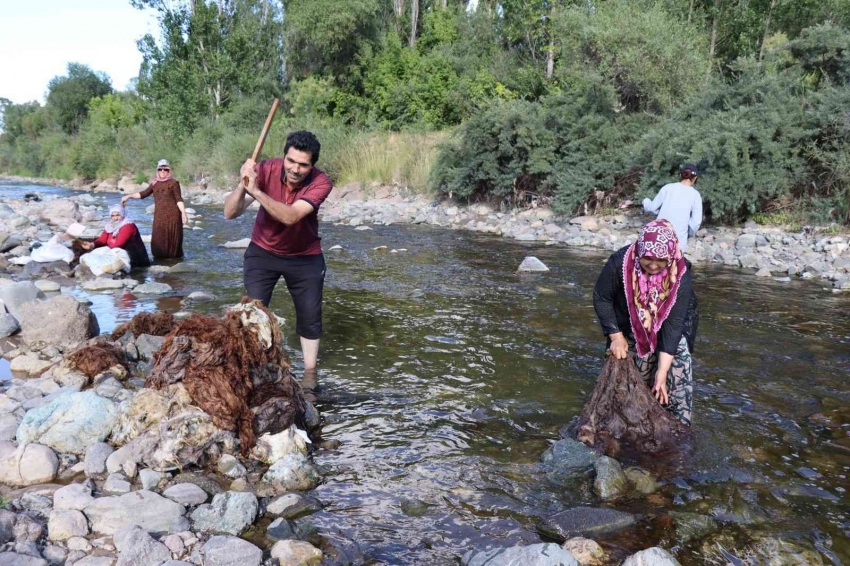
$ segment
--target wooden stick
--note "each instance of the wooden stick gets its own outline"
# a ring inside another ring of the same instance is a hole
[[[252,154],[252,160],[256,161],[263,147],[272,122],[278,107],[279,99],[275,98],[259,138]],[[243,177],[243,185],[247,188],[249,182],[248,177]]]

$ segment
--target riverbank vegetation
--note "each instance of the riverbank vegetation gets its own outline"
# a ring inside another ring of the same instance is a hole
[[[787,217],[799,221],[850,223],[850,4],[841,0],[636,0],[477,0],[241,0],[162,2],[158,0],[130,0],[158,11],[161,33],[138,41],[144,59],[133,89],[115,93],[108,78],[81,64],[70,64],[66,75],[49,82],[45,104],[3,102],[0,171],[19,175],[88,179],[130,174],[144,181],[158,158],[170,158],[181,178],[227,186],[252,148],[273,96],[282,97],[282,108],[265,149],[266,156],[279,153],[286,132],[294,128],[312,128],[324,142],[321,163],[341,183],[358,180],[401,184],[467,201],[486,200],[511,206],[546,202],[564,214],[609,207],[656,192],[684,161],[696,162],[703,171],[699,186],[711,217],[725,221]]]

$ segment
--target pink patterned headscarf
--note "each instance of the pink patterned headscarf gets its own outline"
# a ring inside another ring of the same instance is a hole
[[[623,267],[623,280],[632,328],[636,343],[638,356],[645,357],[657,349],[657,334],[675,304],[680,282],[686,271],[687,267],[673,227],[667,220],[656,220],[645,225],[641,231],[638,240],[627,249]],[[656,275],[650,275],[642,270],[639,259],[644,257],[667,260],[667,267]]]

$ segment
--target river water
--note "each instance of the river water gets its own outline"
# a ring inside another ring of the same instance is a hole
[[[325,420],[324,437],[343,442],[339,450],[318,453],[317,462],[327,470],[326,481],[314,493],[328,506],[306,519],[348,556],[368,557],[376,564],[457,564],[466,550],[538,542],[537,521],[571,506],[601,504],[584,483],[567,489],[550,483],[535,468],[541,454],[589,398],[605,350],[592,307],[592,286],[608,253],[519,243],[485,235],[414,226],[375,226],[369,231],[322,224],[324,249],[339,243],[345,251],[328,253],[319,380],[330,400],[319,406]],[[715,265],[698,265],[694,276],[702,317],[695,356],[694,439],[685,467],[660,472],[665,484],[657,495],[611,505],[644,516],[636,528],[598,540],[616,557],[656,544],[675,548],[683,565],[705,564],[710,553],[765,534],[820,547],[825,564],[850,561],[850,479],[850,297],[827,294],[816,283],[767,281]],[[253,216],[225,222],[220,209],[196,207],[204,229],[187,232],[184,247],[197,272],[146,277],[171,284],[180,297],[198,289],[213,292],[220,300],[196,308],[211,313],[241,298],[241,250],[222,249],[219,244],[249,236]],[[104,332],[143,310],[179,310],[179,297],[149,298],[113,293],[88,295]],[[713,543],[676,541],[668,514],[683,511],[718,517]],[[536,255],[552,269],[546,274],[518,274],[515,270],[525,255]],[[294,323],[291,301],[281,283],[273,299],[271,308]],[[35,189],[43,195],[69,193],[55,188],[16,185],[0,187],[6,199]],[[147,201],[131,201],[129,211],[146,234],[152,218],[143,212]],[[296,374],[300,374],[298,340],[290,323],[285,331]],[[103,205],[118,201],[118,195],[98,196]],[[798,469],[809,468],[820,477],[806,479]],[[380,245],[407,251],[373,250]]]

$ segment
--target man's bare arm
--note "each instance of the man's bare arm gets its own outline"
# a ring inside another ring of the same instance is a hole
[[[246,193],[245,187],[241,184],[226,197],[224,208],[224,215],[226,219],[233,219],[242,215],[251,205],[255,199]]]

